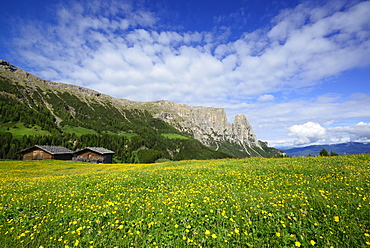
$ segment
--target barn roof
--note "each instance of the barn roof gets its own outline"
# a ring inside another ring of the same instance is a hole
[[[115,152],[102,147],[87,147],[83,149],[75,152],[76,153],[78,153],[85,150],[89,150],[97,153],[102,155],[109,154],[114,154]]]
[[[53,155],[60,154],[73,154],[73,151],[67,148],[60,146],[46,146],[37,145],[30,147],[23,150],[18,153],[23,153],[34,148],[38,148],[48,153]]]

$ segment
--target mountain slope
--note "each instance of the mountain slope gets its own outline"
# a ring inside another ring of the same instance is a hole
[[[18,134],[18,138],[22,137],[22,129],[24,134],[28,134],[33,130],[43,131],[45,135],[50,134],[57,137],[71,136],[68,142],[64,141],[65,147],[78,148],[88,142],[82,134],[89,136],[91,140],[98,140],[96,137],[104,135],[116,136],[122,140],[117,142],[118,151],[117,160],[128,162],[150,162],[158,158],[177,159],[202,159],[228,157],[269,156],[277,152],[262,146],[255,136],[245,116],[237,116],[233,124],[227,123],[224,110],[207,107],[191,107],[166,101],[149,102],[145,103],[119,99],[82,87],[48,81],[42,79],[11,65],[7,61],[0,60],[0,103],[1,108],[0,131],[14,134]],[[113,149],[107,141],[107,148]],[[97,145],[103,146],[104,142]],[[84,143],[80,140],[84,138]]]

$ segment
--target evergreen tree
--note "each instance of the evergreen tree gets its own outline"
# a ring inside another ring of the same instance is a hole
[[[338,156],[338,154],[332,151],[330,152],[330,156]]]
[[[320,156],[328,156],[328,153],[326,149],[322,149],[320,152]]]

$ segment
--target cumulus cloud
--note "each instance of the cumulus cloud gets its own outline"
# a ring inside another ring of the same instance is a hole
[[[294,125],[288,128],[289,136],[295,136],[297,137],[296,144],[299,145],[317,142],[325,138],[326,134],[326,130],[320,124],[312,122],[307,122],[307,123],[300,125]]]
[[[353,141],[359,141],[357,142],[365,141],[370,142],[370,123],[359,122],[358,124],[350,126],[343,126],[328,128],[328,131],[337,134],[333,136],[346,137],[347,140]]]
[[[370,123],[359,122],[359,123],[354,125],[348,126],[343,126],[324,128],[320,124],[312,122],[308,122],[300,125],[293,125],[287,129],[289,136],[294,136],[297,138],[293,140],[294,145],[326,144],[334,143],[355,142],[370,142]]]

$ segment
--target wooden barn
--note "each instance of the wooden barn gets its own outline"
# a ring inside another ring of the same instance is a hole
[[[73,151],[64,147],[58,146],[45,146],[35,145],[19,152],[18,153],[22,155],[22,159],[25,160],[48,160],[52,159],[59,160],[71,160],[73,155]]]
[[[105,148],[99,147],[87,147],[83,149],[75,152],[76,157],[75,159],[79,161],[91,162],[98,163],[112,163],[113,159],[113,154],[115,154],[116,153],[112,151]]]

